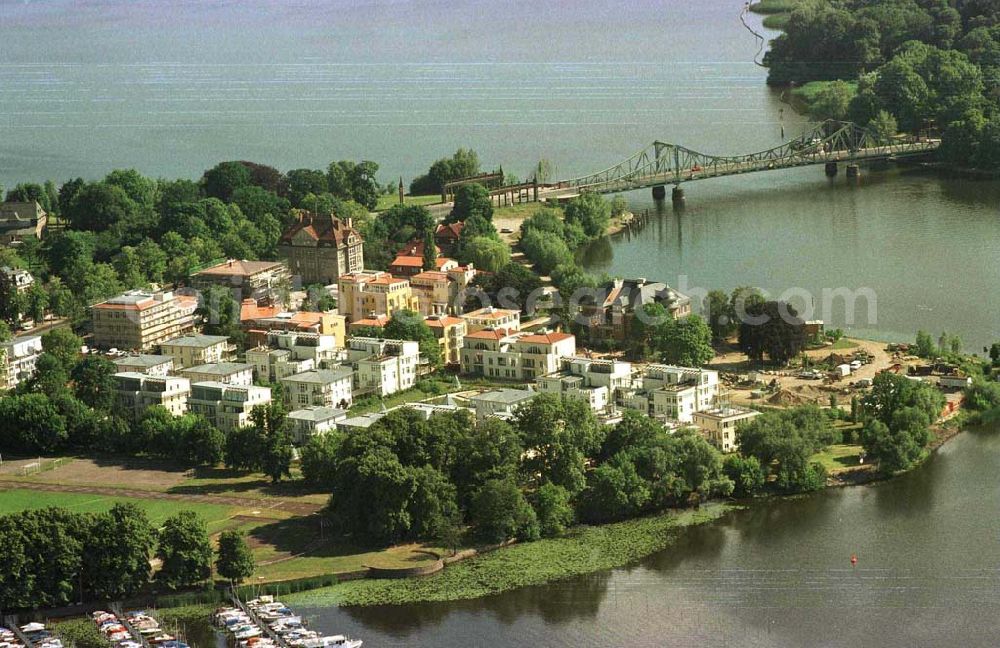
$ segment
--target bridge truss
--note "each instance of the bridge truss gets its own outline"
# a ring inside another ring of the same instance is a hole
[[[772,149],[738,156],[718,156],[705,154],[674,144],[657,141],[617,165],[596,173],[557,183],[556,188],[608,193],[668,184],[678,185],[683,182],[722,176],[818,164],[904,157],[926,154],[938,148],[940,139],[902,135],[887,140],[880,138],[873,132],[849,122],[828,121],[817,124],[796,138]]]

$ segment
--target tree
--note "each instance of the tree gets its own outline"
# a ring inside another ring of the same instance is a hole
[[[51,453],[61,448],[67,440],[68,436],[65,419],[60,415],[47,395],[38,393],[19,395],[10,395],[0,399],[0,437],[3,441],[4,450],[30,455],[41,453]]]
[[[510,262],[511,251],[509,245],[502,241],[480,236],[471,239],[461,247],[461,253],[457,255],[462,262],[474,264],[477,269],[489,272],[497,272]]]
[[[543,275],[549,275],[557,266],[573,264],[574,260],[573,255],[564,241],[535,229],[529,229],[520,241],[519,245],[529,259],[534,262],[539,273]]]
[[[634,464],[625,453],[619,453],[589,473],[585,490],[581,493],[578,512],[582,520],[589,523],[602,523],[620,520],[635,516],[652,499],[649,484],[639,475]]]
[[[465,221],[473,216],[477,216],[488,221],[492,221],[494,208],[487,189],[483,185],[476,183],[471,183],[459,187],[455,194],[454,206],[445,222],[450,223],[460,221]]]
[[[98,356],[88,356],[75,365],[71,373],[75,396],[93,409],[104,412],[111,411],[114,407],[117,390],[117,384],[114,377],[117,369],[113,362]]]
[[[288,187],[288,196],[293,206],[309,209],[313,209],[314,205],[306,204],[304,200],[309,195],[317,196],[328,191],[327,177],[322,171],[304,168],[287,171],[286,180]]]
[[[585,469],[586,458],[598,451],[604,438],[605,432],[586,403],[577,399],[568,399],[554,394],[541,394],[518,408],[515,414],[513,423],[520,436],[525,452],[521,462],[521,472],[524,477],[539,484],[550,482],[563,487],[572,494],[578,493],[586,484]]]
[[[154,209],[158,198],[158,187],[156,182],[143,176],[136,169],[116,169],[109,173],[103,181],[107,184],[121,188],[129,198],[141,207],[150,210]]]
[[[749,317],[742,320],[739,325],[739,344],[741,349],[753,361],[762,362],[765,355],[775,364],[783,365],[800,353],[805,344],[804,321],[798,317],[796,310],[786,302],[769,301],[761,303],[755,303],[746,308],[746,313]]]
[[[139,592],[148,584],[151,573],[149,558],[156,544],[156,532],[143,509],[132,503],[115,503],[109,511],[97,514],[91,521],[89,535],[83,555],[83,578],[88,584],[88,589],[95,598],[108,599],[120,599],[133,596]]]
[[[916,335],[916,353],[919,357],[926,358],[933,358],[937,353],[937,348],[930,334],[923,330],[919,330]]]
[[[867,123],[867,128],[873,132],[877,142],[884,145],[890,143],[896,135],[898,131],[898,125],[894,116],[885,110],[879,110],[877,114]]]
[[[835,80],[823,87],[809,106],[809,116],[816,121],[834,120],[841,121],[847,117],[849,104],[854,96],[855,92],[851,85],[842,80]]]
[[[432,271],[437,269],[437,251],[433,233],[427,232],[424,239],[423,262],[423,269],[426,271]]]
[[[395,312],[384,328],[382,337],[389,339],[413,340],[419,342],[420,354],[435,368],[439,368],[442,363],[441,348],[436,335],[424,320],[418,313],[407,310],[401,310]]]
[[[514,538],[525,541],[538,539],[540,531],[537,518],[535,513],[516,484],[511,480],[488,480],[474,495],[469,511],[469,519],[473,526],[474,536],[478,541],[490,544],[499,544]]]
[[[676,365],[697,367],[708,363],[715,355],[711,342],[711,329],[699,315],[691,315],[685,318],[677,319],[666,316],[662,318],[662,323],[652,328],[652,346],[659,351],[662,362]],[[655,304],[654,308],[664,309],[662,305]]]
[[[289,426],[284,408],[280,403],[272,402],[267,404],[254,406],[250,414],[250,427],[254,432],[259,440],[261,470],[276,483],[284,476],[291,476],[290,467],[293,456]]]
[[[923,412],[928,421],[934,421],[939,417],[945,401],[944,396],[929,384],[910,380],[905,376],[883,372],[874,377],[871,391],[863,398],[864,410],[870,416],[878,419],[891,428],[897,411],[913,407]]]
[[[227,579],[232,583],[239,583],[252,576],[255,570],[255,562],[251,552],[245,540],[243,533],[237,530],[227,530],[220,533],[216,563],[216,569],[219,575]]]
[[[130,222],[137,214],[140,208],[121,187],[105,183],[88,183],[78,190],[63,214],[74,229],[98,232],[106,230],[120,222]]]
[[[744,457],[738,454],[728,454],[723,461],[723,471],[734,484],[734,494],[740,497],[751,497],[764,487],[765,480],[765,473],[758,459],[753,456]]]
[[[714,340],[722,340],[728,338],[735,328],[734,324],[735,320],[728,296],[723,290],[712,290],[706,296],[703,302],[703,309]]]
[[[207,196],[217,198],[226,202],[231,200],[235,191],[251,184],[251,173],[245,164],[237,161],[220,162],[214,167],[204,172],[200,182],[202,189]]]
[[[816,471],[810,468],[809,457],[838,440],[839,435],[824,412],[815,406],[799,406],[788,410],[766,412],[743,424],[737,428],[737,441],[743,457],[755,457],[763,469],[772,470],[777,461],[777,474],[781,487],[792,490],[807,490],[814,486],[818,477]]]
[[[300,451],[300,466],[303,478],[308,482],[317,486],[331,487],[337,467],[338,452],[344,437],[343,433],[331,430],[325,434],[312,436]]]
[[[588,238],[596,238],[604,235],[610,221],[611,207],[601,195],[593,192],[586,192],[568,202],[565,211],[565,219],[567,223],[580,225]]]
[[[184,510],[166,519],[160,532],[157,555],[163,564],[156,577],[170,589],[176,589],[197,584],[209,578],[211,574],[213,551],[204,520],[193,511]]]
[[[427,174],[415,178],[410,185],[410,194],[415,195],[424,195],[441,193],[445,184],[452,180],[474,176],[480,173],[480,167],[477,153],[470,149],[459,148],[451,158],[443,158],[436,161],[432,164]]]
[[[535,491],[533,504],[539,524],[540,536],[545,537],[551,537],[561,535],[574,521],[574,511],[570,503],[570,494],[566,489],[551,483],[545,483]]]

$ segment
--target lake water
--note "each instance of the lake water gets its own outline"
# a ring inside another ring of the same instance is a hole
[[[765,71],[751,63],[757,46],[737,20],[742,3],[727,0],[639,2],[369,1],[33,1],[0,3],[0,183],[100,176],[115,167],[135,167],[154,177],[194,176],[221,159],[251,159],[286,169],[364,157],[382,163],[382,181],[411,177],[461,145],[477,149],[484,164],[525,175],[542,156],[553,161],[560,178],[609,167],[657,138],[711,153],[743,153],[774,146],[803,125],[764,84]],[[320,627],[364,637],[367,646],[840,646],[986,645],[998,636],[1000,437],[965,434],[923,468],[891,483],[764,503],[684,535],[680,544],[638,566],[472,602],[353,610],[310,610]],[[971,350],[1000,338],[1000,213],[1000,184],[947,179],[910,170],[865,173],[859,185],[827,180],[819,167],[686,184],[687,208],[676,214],[668,204],[636,235],[595,243],[584,255],[591,270],[662,279],[680,287],[726,288],[755,283],[778,295],[796,287],[820,300],[823,289],[872,290],[878,299],[875,323],[859,312],[851,331],[909,339],[918,328],[959,333]],[[628,195],[633,210],[657,209],[645,191]],[[846,324],[842,309],[826,315],[832,325]]]

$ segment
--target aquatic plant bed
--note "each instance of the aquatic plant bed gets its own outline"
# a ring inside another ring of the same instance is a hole
[[[334,586],[290,595],[284,598],[289,605],[310,606],[334,605],[357,606],[470,599],[626,565],[668,547],[685,527],[715,520],[735,507],[728,504],[712,504],[695,511],[673,512],[596,527],[578,527],[563,537],[515,545],[454,564],[434,576],[399,580],[361,580],[345,582]]]

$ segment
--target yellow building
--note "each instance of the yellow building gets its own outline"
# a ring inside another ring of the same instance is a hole
[[[434,315],[425,319],[427,324],[437,337],[441,349],[443,363],[450,365],[459,365],[461,361],[461,351],[467,330],[466,321],[458,317]]]
[[[338,310],[351,323],[361,320],[381,316],[391,317],[397,311],[404,310],[419,311],[419,299],[413,295],[409,280],[401,278],[395,278],[385,272],[373,271],[362,271],[341,275],[338,284]]]

